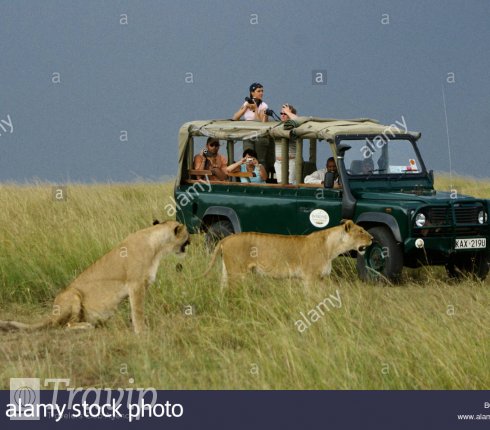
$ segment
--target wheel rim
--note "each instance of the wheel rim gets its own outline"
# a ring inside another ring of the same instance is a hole
[[[385,265],[385,259],[382,247],[378,244],[373,244],[366,252],[367,256],[366,257],[366,265],[370,268],[378,272],[383,272]]]

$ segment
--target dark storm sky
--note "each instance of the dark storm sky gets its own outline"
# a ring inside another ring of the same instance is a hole
[[[250,83],[260,81],[265,87],[265,101],[278,113],[281,102],[293,103],[302,114],[338,118],[372,117],[390,125],[403,117],[411,130],[422,131],[421,149],[428,166],[438,171],[450,171],[443,94],[445,98],[453,172],[480,177],[490,177],[490,0],[382,1],[370,0],[260,1],[55,1],[1,0],[0,7],[0,181],[28,181],[36,178],[54,182],[131,181],[143,178],[153,180],[168,178],[176,173],[177,132],[182,123],[194,119],[229,118],[242,102]],[[327,85],[312,85],[312,73],[316,70],[327,70]]]

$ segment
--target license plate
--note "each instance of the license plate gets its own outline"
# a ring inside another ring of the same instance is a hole
[[[466,238],[464,239],[456,239],[455,245],[455,249],[485,249],[486,247],[486,238]]]

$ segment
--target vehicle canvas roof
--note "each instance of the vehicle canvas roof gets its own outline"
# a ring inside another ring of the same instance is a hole
[[[201,120],[188,122],[182,125],[179,132],[179,167],[183,163],[185,152],[189,139],[194,136],[214,137],[221,140],[244,140],[267,137],[275,139],[295,137],[302,139],[318,139],[333,143],[337,135],[376,135],[409,134],[416,139],[420,138],[420,133],[407,131],[399,128],[394,125],[382,125],[376,120],[367,118],[353,119],[338,119],[307,117],[299,117],[293,121],[282,122],[276,121],[263,122],[255,121],[238,121],[217,119],[213,120]]]

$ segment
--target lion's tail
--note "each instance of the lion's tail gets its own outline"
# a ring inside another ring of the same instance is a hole
[[[218,255],[222,254],[222,241],[220,241],[216,246],[214,251],[210,262],[208,267],[204,273],[196,278],[197,279],[204,277],[205,277],[209,274],[213,267],[215,263],[218,256]]]
[[[51,319],[47,319],[43,321],[35,324],[28,324],[15,321],[4,321],[0,320],[0,330],[6,331],[15,330],[22,330],[33,331],[41,329],[50,326],[54,323]]]

